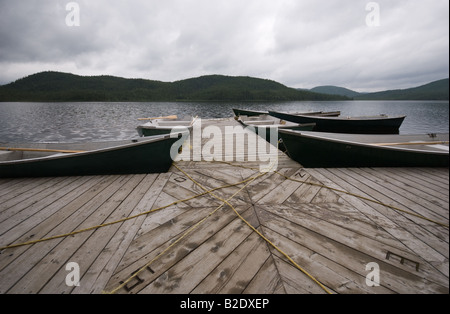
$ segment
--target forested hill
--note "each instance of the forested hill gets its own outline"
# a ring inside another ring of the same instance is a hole
[[[358,100],[449,100],[449,79],[447,78],[429,83],[421,86],[404,89],[391,90],[369,93],[359,93],[355,91],[336,86],[324,86],[316,87],[310,90],[318,93],[339,95],[349,97]]]
[[[18,80],[14,82],[0,87],[0,101],[284,101],[307,100],[344,100],[349,98],[342,96],[320,94],[309,91],[300,91],[270,80],[247,77],[234,77],[218,75],[205,76],[173,82],[165,82],[140,79],[128,79],[110,76],[80,76],[72,74],[56,72],[41,72]]]
[[[449,100],[449,79],[448,78],[429,83],[424,85],[407,89],[390,90],[386,91],[371,93],[361,94],[353,98],[355,99],[362,100]]]
[[[319,93],[334,95],[340,95],[352,98],[355,97],[360,96],[361,94],[355,91],[346,88],[335,86],[319,86],[309,90],[311,91]]]

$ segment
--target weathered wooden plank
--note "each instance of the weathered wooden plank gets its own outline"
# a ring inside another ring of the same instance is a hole
[[[311,219],[319,221],[317,228],[327,228],[326,233],[338,232],[342,229],[344,234],[349,231],[369,238],[381,243],[394,247],[400,251],[407,250],[402,243],[384,230],[376,225],[351,206],[347,204],[337,203],[328,203],[326,204],[298,204],[297,206],[289,205],[282,206],[272,209],[268,209],[268,211],[284,215],[294,222],[302,217],[306,217],[307,220]],[[333,227],[326,224],[336,225]],[[263,208],[267,208],[267,206],[260,206]],[[295,219],[294,215],[298,216]]]
[[[417,168],[396,168],[396,173],[397,173],[401,176],[407,178],[408,181],[411,182],[417,183],[421,185],[429,187],[436,190],[436,186],[434,178],[431,178],[423,176],[423,172],[424,171],[420,172],[420,167],[417,172]],[[388,170],[391,168],[379,168],[382,170]],[[448,195],[448,191],[446,194]]]
[[[77,196],[80,193],[78,197],[63,207],[56,209],[58,210],[41,223],[33,223],[30,221],[26,221],[31,224],[26,228],[27,232],[23,236],[16,239],[13,243],[23,243],[38,239],[44,238],[54,229],[59,225],[63,225],[65,222],[70,225],[66,227],[70,227],[71,221],[67,221],[66,219],[79,209],[86,204],[98,194],[107,186],[111,183],[111,178],[97,177],[92,180],[90,180],[74,192]],[[31,247],[29,245],[8,250],[8,254],[0,255],[0,270],[1,270],[18,257],[25,251]],[[18,231],[14,236],[21,235]]]
[[[149,254],[158,248],[169,242],[173,239],[179,237],[190,228],[215,209],[212,207],[205,207],[207,208],[184,210],[178,211],[173,215],[166,216],[158,225],[144,233],[139,235],[130,245],[126,253],[117,270],[118,271],[122,271],[123,269],[130,268],[130,265],[134,265],[138,260],[143,259]],[[149,219],[151,219],[153,215],[149,215]],[[130,273],[136,269],[133,269]]]
[[[265,196],[276,188],[285,181],[285,178],[276,173],[269,173],[264,176],[258,178],[249,185],[246,189],[253,203],[257,203]],[[284,168],[279,170],[280,173],[287,176],[293,176],[299,169]]]
[[[294,204],[305,203],[310,203],[315,198],[317,194],[321,189],[321,187],[309,184],[308,183],[317,183],[319,182],[315,180],[311,177],[310,177],[305,180],[304,181],[308,182],[299,186],[299,188],[293,193],[292,193],[287,200],[281,203],[286,204],[292,203]]]
[[[420,273],[415,269],[408,266],[402,267],[405,271],[410,271],[415,275],[439,282],[443,276],[439,273],[436,273],[435,269],[431,267],[423,260],[418,256],[411,252],[399,248],[399,245],[391,246],[385,243],[373,239],[367,236],[363,232],[359,233],[342,227],[303,213],[302,211],[280,206],[276,208],[265,206],[261,206],[261,208],[271,213],[284,218],[297,225],[327,237],[370,256],[376,259],[381,259],[385,258],[388,252],[395,253],[396,256],[401,256],[410,260],[420,263]],[[392,261],[388,260],[386,262],[398,267],[397,261]]]
[[[366,283],[366,278],[359,269],[354,269],[352,266],[360,268],[365,271],[365,266],[357,263],[342,265],[331,259],[307,248],[288,238],[268,228],[263,227],[265,236],[273,240],[276,245],[281,248],[305,270],[335,293],[354,294],[368,293],[375,294],[381,293],[386,294],[390,294],[394,292],[383,285],[376,287],[369,287]],[[277,251],[271,248],[272,254],[292,267],[285,267],[283,275],[288,278],[291,277],[295,278],[301,271],[295,267],[283,256]],[[316,290],[318,286],[312,279],[305,277],[302,284],[314,285]],[[325,292],[320,289],[320,293]]]
[[[413,189],[414,193],[419,193],[420,196],[448,210],[449,208],[448,198],[448,194],[442,193],[442,189],[436,189],[436,186],[433,184],[429,184],[425,181],[417,179],[409,174],[408,172],[401,171],[401,169],[397,170],[394,172],[390,169],[377,169],[378,173],[382,176],[389,178],[392,183],[409,190]]]
[[[31,228],[45,220],[62,207],[72,200],[77,197],[77,192],[72,193],[85,183],[89,181],[92,177],[82,177],[80,178],[75,178],[73,181],[65,180],[60,189],[56,190],[52,189],[51,194],[47,195],[41,200],[36,201],[25,209],[20,211],[15,215],[4,221],[0,225],[0,229],[5,232],[1,234],[0,245],[6,245],[10,244],[25,233]]]
[[[1,274],[5,281],[2,281],[2,288],[6,288],[11,293],[32,293],[34,287],[38,286],[43,281],[39,279],[43,268],[62,267],[57,265],[61,262],[52,256],[62,256],[67,250],[71,250],[78,243],[82,243],[94,231],[90,231],[73,237],[52,240],[33,245],[18,258],[15,262],[4,269]],[[119,176],[100,193],[83,206],[67,219],[62,222],[55,221],[54,228],[47,236],[57,235],[97,225],[103,222],[105,218],[106,210],[112,210],[114,203],[118,201],[120,197],[123,197],[123,192],[120,188],[130,180],[130,176]],[[47,266],[42,262],[43,258],[50,259],[50,265]],[[12,289],[10,285],[16,285]],[[115,196],[118,191],[122,192]],[[10,276],[10,274],[15,274],[15,276]]]
[[[268,248],[263,239],[259,237],[256,233],[253,233],[246,239],[207,276],[202,281],[192,292],[195,294],[239,294],[243,292],[254,277],[258,272],[270,255]]]
[[[218,188],[232,184],[235,184],[243,180],[240,175],[239,168],[236,168],[232,176],[228,177],[228,180],[223,180],[214,177],[214,173],[218,172],[217,169],[211,170],[212,169],[192,170],[188,170],[188,175],[208,190]],[[182,173],[177,171],[176,175],[177,175],[175,184],[180,185],[192,192],[192,195],[200,194],[206,191],[203,189]],[[213,192],[215,194],[224,196],[225,195],[231,195],[227,193],[233,193],[240,188],[232,187],[227,188],[218,190]],[[212,196],[212,199],[220,205],[220,202]],[[208,194],[206,197],[203,197],[199,200],[210,198]]]
[[[286,263],[285,261],[274,255],[273,259],[279,272],[283,282],[283,286],[287,294],[324,294],[325,292],[309,278],[290,264]]]
[[[444,273],[448,272],[448,245],[438,239],[432,234],[416,225],[411,223],[403,216],[384,206],[362,200],[351,195],[341,194],[342,199],[352,205],[361,212],[378,226],[384,229],[390,234],[400,241],[413,252],[417,254]],[[308,169],[314,176],[328,185],[339,189],[348,190],[366,197],[371,196],[355,188],[355,187],[340,178],[333,175],[330,170],[320,169]],[[330,177],[333,181],[329,180]]]
[[[81,278],[87,270],[91,268],[94,261],[104,249],[108,243],[116,234],[123,223],[120,223],[100,228],[93,233],[70,257],[70,261],[75,262],[79,265],[81,270],[80,274]],[[105,223],[117,221],[121,219],[129,217],[137,205],[144,196],[154,181],[156,176],[147,176],[142,174],[135,176],[136,185],[125,198],[108,217]],[[71,292],[72,288],[65,285],[65,277],[67,274],[66,268],[60,268],[39,292],[44,294],[57,292],[64,293]]]
[[[448,168],[419,168],[416,170],[420,170],[422,174],[423,173],[427,173],[436,181],[443,183],[443,185],[444,187],[447,183],[448,185],[448,179],[449,175]]]
[[[436,278],[441,284],[435,282],[421,276],[405,268],[411,265],[401,265],[393,266],[391,261],[385,260],[386,252],[380,252],[379,254],[374,250],[368,255],[363,252],[363,248],[356,243],[350,246],[334,240],[333,238],[325,237],[316,232],[312,232],[289,221],[272,215],[264,216],[260,212],[259,217],[264,227],[268,228],[301,245],[338,263],[344,267],[348,267],[360,273],[361,275],[366,276],[365,267],[369,262],[377,262],[386,273],[383,277],[390,288],[398,292],[405,292],[416,293],[419,291],[426,293],[441,293],[448,291],[447,282],[441,277]],[[322,277],[320,272],[311,270],[312,275],[316,277],[320,282],[327,284],[328,277]],[[311,269],[317,264],[311,264],[306,269]]]
[[[361,178],[370,178],[370,184],[375,188],[387,196],[400,202],[412,210],[419,209],[421,214],[427,217],[432,216],[431,218],[440,221],[448,221],[449,216],[448,210],[445,209],[431,201],[426,196],[422,197],[419,191],[406,187],[400,187],[392,182],[391,178],[379,177],[376,172],[369,169],[353,169],[354,173],[359,177],[353,176],[361,181]],[[375,186],[371,183],[375,183]]]
[[[140,269],[150,261],[157,257],[160,253],[165,252],[169,246],[182,236],[187,231],[197,223],[201,219],[193,217],[200,209],[192,209],[186,218],[171,221],[151,231],[159,235],[159,238],[154,237],[154,244],[150,245],[140,239],[136,239],[132,245],[109,282],[106,289],[110,291],[114,289],[131,276],[135,271]],[[148,284],[152,282],[178,262],[187,256],[193,250],[200,246],[206,241],[229,224],[229,223],[237,218],[235,214],[229,207],[223,207],[186,237],[178,241],[176,245],[152,263],[151,268],[153,272],[147,271],[142,272],[139,276],[144,283],[131,292],[136,293]],[[241,214],[249,208],[236,208]],[[216,208],[205,208],[204,210],[210,213]],[[148,247],[139,249],[139,243],[145,244]],[[117,293],[122,293],[126,292],[123,288]],[[201,218],[206,217],[207,213],[204,213]]]
[[[69,260],[80,246],[84,244],[86,240],[94,234],[103,234],[103,230],[110,230],[116,226],[110,226],[99,232],[95,231],[86,232],[73,237],[66,238],[53,250],[36,265],[19,282],[20,288],[13,287],[10,292],[13,293],[40,293],[45,286],[49,282],[54,285],[63,284],[63,289],[67,289],[65,282],[64,265],[71,261]],[[120,211],[120,205],[126,200],[128,196],[142,180],[142,175],[129,176],[129,180],[124,185],[120,186],[117,192],[94,213],[90,216],[88,221],[85,222],[79,227],[82,228],[107,222],[110,216],[116,212],[117,216],[113,216],[112,222],[123,215]],[[85,253],[84,260],[89,260],[88,256]],[[83,260],[79,260],[78,263],[82,264]],[[95,239],[99,242],[99,237]],[[54,281],[51,281],[52,277]]]
[[[215,178],[213,172],[201,171],[196,171],[189,174],[194,180],[200,184],[205,188],[209,190],[219,188],[231,184],[235,184],[239,182],[243,181],[238,168],[233,173],[233,177],[229,178],[226,181],[221,178]],[[235,194],[244,184],[240,184],[239,186],[235,186],[217,190],[211,193],[221,198],[225,199],[231,195]],[[239,206],[247,204],[250,202],[247,193],[240,193],[234,197],[232,202],[235,206]],[[214,198],[220,205],[220,201],[211,196],[207,196]],[[205,192],[202,188],[201,193]]]
[[[421,180],[428,182],[436,186],[445,189],[446,187],[448,191],[448,168],[447,170],[446,168],[447,174],[445,174],[445,170],[440,169],[420,168],[410,168],[406,170],[409,171],[407,172]]]
[[[340,202],[341,197],[338,194],[331,190],[327,188],[320,188],[319,192],[316,195],[311,201],[311,203],[316,204],[321,204],[321,203],[325,204],[329,203],[332,204]]]
[[[172,182],[168,182],[164,189],[164,195],[161,195],[161,198],[166,195],[168,196],[167,200],[162,200],[158,201],[158,205],[165,205],[169,204],[173,202],[194,197],[205,192],[206,191],[199,189],[201,188],[195,189],[193,186],[191,190],[175,184]],[[217,205],[221,203],[216,199],[208,194],[203,196],[194,198],[183,203],[187,206],[194,207],[207,207]]]
[[[51,178],[24,178],[20,179],[12,180],[7,183],[0,185],[0,204],[10,200],[24,193],[29,192],[37,186],[41,185],[47,181],[51,180]],[[0,211],[2,211],[3,206],[0,206]],[[4,206],[7,207],[9,206]]]
[[[176,197],[172,196],[168,194],[163,190],[158,196],[156,201],[153,206],[153,210],[154,209],[165,207],[171,204],[176,203],[176,207],[186,209],[201,207],[203,206],[195,206],[195,205],[200,203],[195,203],[195,199],[188,201],[184,202],[180,202],[180,200]]]
[[[303,183],[295,181],[287,180],[286,179],[274,189],[268,193],[258,201],[258,204],[269,204],[271,203],[276,204],[280,204],[287,200]],[[294,178],[299,175],[303,174],[302,168],[292,175]],[[302,180],[307,180],[307,178],[303,177]]]
[[[181,203],[181,204],[174,205],[152,213],[146,216],[144,221],[141,226],[136,235],[136,238],[143,236],[158,227],[166,223],[175,219],[180,215],[194,208],[186,206]],[[155,206],[155,210],[160,207]],[[159,196],[157,199],[159,200]]]
[[[279,274],[275,264],[272,256],[270,256],[265,262],[258,273],[256,274],[243,292],[243,294],[257,294],[261,295],[266,294],[285,294],[286,290],[284,289],[284,285]]]
[[[80,294],[89,293],[93,293],[97,294],[102,292],[117,266],[124,255],[127,249],[145,220],[147,216],[141,216],[131,220],[124,222],[114,236],[100,253],[93,264],[89,268],[81,279],[82,284],[74,289],[71,293]],[[170,172],[166,174],[153,174],[147,175],[148,183],[152,182],[150,187],[134,209],[131,216],[146,212],[151,208],[158,195],[171,175]]]
[[[38,185],[31,188],[27,191],[21,193],[17,196],[1,204],[0,205],[0,234],[6,230],[5,225],[10,227],[14,226],[14,222],[4,222],[15,215],[19,215],[22,211],[22,217],[25,211],[28,214],[33,213],[33,207],[27,208],[33,205],[49,196],[51,197],[54,193],[66,185],[73,183],[75,181],[73,178],[61,177],[59,178],[54,178],[49,181],[45,181]],[[18,218],[19,221],[22,218]]]
[[[350,171],[344,172],[341,170],[335,169],[331,171],[343,178],[347,181],[358,187],[358,189],[365,192],[384,204],[388,204],[397,208],[421,215],[429,219],[432,219],[441,223],[448,223],[448,220],[432,212],[422,205],[411,201],[407,198],[388,189],[372,181],[365,181],[365,179],[355,172]],[[392,214],[401,215],[407,219],[414,222],[414,225],[421,226],[431,233],[435,235],[435,237],[439,239],[439,242],[445,242],[445,239],[448,239],[448,229],[433,222],[428,221],[418,217],[392,209]]]
[[[207,275],[244,240],[247,238],[252,231],[246,226],[243,223],[240,219],[236,219],[209,239],[203,244],[199,246],[169,270],[165,272],[154,281],[139,292],[142,293],[149,293],[153,294],[168,293],[172,294],[179,293],[190,293],[203,279]]]
[[[406,211],[415,213],[440,222],[445,223],[445,219],[436,215],[420,204],[415,203],[403,196],[391,191],[388,189],[372,181],[368,181],[355,172],[347,171],[342,171],[342,169],[330,169],[330,172],[357,188],[357,193],[365,193],[374,199],[384,204],[387,204]],[[431,232],[438,234],[446,230],[436,224],[412,215],[391,209],[389,212],[393,215],[401,216],[405,217],[406,221],[411,220],[416,226],[422,226]]]
[[[13,178],[0,178],[0,195],[5,195],[2,193],[3,189],[4,189],[13,185],[18,184],[19,184],[20,181],[26,181],[26,178],[21,178],[21,180],[20,180]]]

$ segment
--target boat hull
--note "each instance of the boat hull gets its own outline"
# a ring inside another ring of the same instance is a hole
[[[268,113],[266,112],[260,111],[256,111],[240,109],[232,109],[236,117],[243,116],[254,116],[265,115]]]
[[[301,126],[295,127],[269,127],[253,126],[252,125],[250,129],[257,133],[257,134],[265,140],[272,145],[276,147],[280,150],[284,152],[286,151],[286,148],[282,141],[281,142],[281,137],[279,131],[282,130],[308,131],[309,131],[313,130],[314,124],[306,124]],[[276,143],[272,143],[272,132],[276,132],[276,139],[277,139]]]
[[[232,109],[236,117],[242,116],[253,117],[257,116],[266,115],[270,112],[256,111],[240,109]],[[321,116],[336,117],[340,115],[341,113],[340,111],[326,112],[321,111],[317,111],[315,112],[304,112],[300,114],[304,115]]]
[[[294,115],[278,112],[270,111],[269,115],[295,123],[315,123],[316,125],[313,131],[320,132],[345,133],[358,134],[399,134],[399,130],[406,116],[394,117],[384,117],[384,116],[368,118],[350,118],[322,117],[316,116]]]
[[[131,141],[127,144],[78,153],[68,154],[61,154],[54,156],[0,162],[0,177],[32,177],[65,176],[102,175],[125,174],[158,173],[167,172],[173,163],[170,153],[172,146],[179,139],[168,136],[162,137],[138,141],[136,140]]]
[[[308,131],[312,131],[315,125],[313,124],[308,124],[293,126],[262,126],[247,124],[245,122],[239,121],[243,126],[252,131],[271,144],[275,145],[275,143],[271,143],[272,139],[272,132],[276,132],[277,145],[276,146],[283,151],[285,151],[285,146],[280,143],[281,137],[279,131],[282,130]]]
[[[192,132],[192,126],[188,127],[150,127],[140,126],[136,128],[137,132],[140,137],[148,137],[162,135],[170,135],[171,133],[178,132],[187,131]]]
[[[297,132],[281,131],[280,134],[289,156],[306,168],[330,168],[353,167],[449,167],[449,156],[448,151],[424,151],[413,149],[383,146],[382,147],[374,145],[354,142],[331,140],[320,135],[312,136]],[[448,134],[446,137],[448,142]]]

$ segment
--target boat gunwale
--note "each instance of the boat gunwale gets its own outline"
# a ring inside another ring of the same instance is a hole
[[[278,123],[262,125],[254,125],[250,123],[246,123],[251,121],[243,121],[239,119],[238,122],[239,122],[246,127],[261,128],[266,128],[271,129],[275,128],[282,129],[288,129],[302,127],[309,127],[314,126],[317,124],[315,123],[302,123],[302,124],[286,121],[290,124],[282,124]]]
[[[181,130],[181,132],[185,130],[188,130],[192,128],[192,125],[188,125],[184,126],[185,125],[166,126],[155,126],[147,125],[149,126],[143,125],[141,125],[136,128],[136,129],[140,129],[157,130],[170,130],[174,129]]]
[[[84,144],[107,143],[111,142],[113,145],[115,142],[120,143],[124,143],[119,145],[111,146],[98,149],[88,150],[83,152],[71,153],[57,153],[47,156],[31,158],[11,160],[7,161],[0,161],[0,166],[5,165],[9,165],[31,163],[46,160],[54,160],[78,157],[79,156],[91,155],[100,153],[111,152],[117,150],[124,149],[132,147],[145,145],[167,140],[171,138],[176,138],[172,135],[176,134],[178,138],[182,137],[185,132],[176,132],[169,135],[159,135],[148,137],[134,139],[124,140],[111,141],[95,142],[85,143]],[[65,142],[57,143],[47,143],[44,142],[40,143],[33,143],[34,145],[39,144],[45,145],[46,144],[83,144],[83,143],[69,143]],[[130,143],[126,143],[124,142],[130,141]]]
[[[142,130],[163,131],[170,131],[170,135],[175,132],[181,133],[179,132],[187,132],[191,133],[195,124],[198,122],[198,117],[192,117],[191,120],[170,121],[175,125],[152,125],[151,122],[137,126],[136,130],[140,138],[141,137],[148,137],[150,136],[145,136]],[[176,123],[183,123],[180,125]],[[159,122],[156,119],[155,122]],[[155,134],[151,136],[156,136]],[[161,135],[163,134],[158,134]]]
[[[319,116],[321,115],[315,116],[305,115],[300,114],[298,115],[275,111],[269,111],[269,115],[273,115],[271,113],[284,115],[296,117],[325,120],[342,121],[370,121],[389,120],[404,119],[408,116],[405,115],[393,116],[380,115],[374,116],[363,116],[357,117],[359,116],[352,117],[336,116],[338,117],[330,116]]]
[[[351,141],[334,138],[327,137],[313,134],[307,134],[309,133],[304,131],[286,130],[280,130],[280,133],[295,135],[301,137],[305,137],[313,139],[332,142],[342,144],[347,144],[369,148],[373,148],[394,151],[402,151],[411,152],[434,155],[443,155],[441,156],[449,155],[449,151],[440,151],[421,149],[416,149],[401,147],[388,146],[384,146],[374,145],[377,143],[367,143]],[[324,133],[327,134],[341,134],[339,133]],[[366,134],[353,134],[356,135],[362,135],[367,136]],[[423,136],[423,134],[417,134],[417,136]],[[312,133],[323,133],[321,132],[309,132]],[[442,136],[447,134],[441,133]],[[437,141],[436,145],[440,143]],[[411,136],[415,136],[412,133]],[[401,134],[397,136],[402,136]]]

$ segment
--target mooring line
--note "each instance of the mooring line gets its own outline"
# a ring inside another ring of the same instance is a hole
[[[213,196],[224,202],[212,211],[201,220],[189,229],[181,236],[164,250],[138,270],[131,275],[128,279],[123,282],[118,286],[112,290],[108,292],[103,292],[106,294],[114,294],[121,289],[125,287],[128,283],[153,264],[157,260],[173,247],[203,224],[210,217],[216,213],[220,209],[224,206],[227,205],[233,208],[229,202],[238,194],[250,184],[255,180],[265,174],[261,174],[250,178],[240,182],[241,183],[230,185],[235,186],[244,182],[247,182],[243,187],[236,192],[227,200],[222,199],[215,196]],[[183,173],[192,181],[205,190],[205,193],[202,193],[202,195],[207,194],[214,195],[213,191],[217,189],[209,190],[196,183],[190,176],[174,164],[177,169]]]
[[[186,202],[208,194],[209,190],[204,192],[185,199],[176,201],[170,204],[135,215],[118,220],[86,228],[63,234],[53,236],[45,238],[35,240],[21,243],[8,245],[6,246],[0,247],[0,251],[7,249],[10,249],[25,246],[56,239],[71,236],[82,233],[98,229],[104,227],[120,223],[137,218],[141,216],[147,215],[155,212],[172,206],[177,204]],[[245,183],[251,179],[247,179],[242,181],[235,184],[231,184],[223,186],[210,190],[212,192],[222,189],[231,187]]]
[[[211,192],[210,195],[216,198],[221,201],[226,202],[228,206],[232,208],[232,209],[239,218],[256,233],[265,241],[276,250],[288,259],[294,266],[308,277],[314,282],[322,289],[328,294],[332,294],[330,290],[329,290],[319,281],[315,277],[310,274],[303,268],[299,265],[286,253],[266,237],[241,216],[232,204],[229,203],[229,201],[223,199]],[[176,165],[175,166],[176,168],[188,177],[188,178],[202,189],[206,191],[206,188],[199,183],[188,174],[182,170]],[[253,181],[270,172],[265,172],[256,177],[250,182],[244,186],[244,188],[252,183]],[[244,189],[241,189],[239,192]]]
[[[285,179],[299,183],[315,186],[328,189],[336,192],[346,194],[360,199],[380,205],[418,218],[444,227],[449,229],[449,225],[410,211],[405,210],[392,205],[387,204],[380,201],[363,196],[358,194],[335,188],[319,183],[310,182],[302,180],[295,179],[291,177],[285,175],[280,172],[275,170],[273,172],[285,178]],[[236,167],[258,171],[258,169],[241,165],[237,165],[230,162],[222,161],[218,161],[221,163]]]

